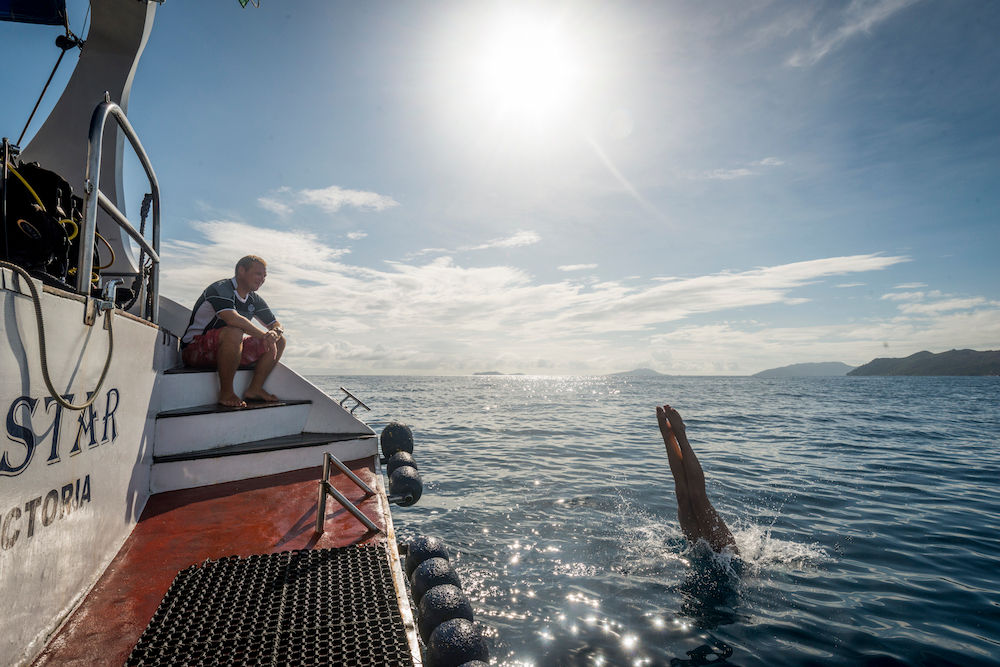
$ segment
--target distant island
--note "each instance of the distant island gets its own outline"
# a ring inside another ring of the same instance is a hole
[[[766,370],[753,374],[752,377],[763,378],[817,377],[822,376],[842,376],[846,375],[855,368],[841,362],[821,362],[817,363],[800,363]]]
[[[926,351],[922,351],[904,358],[878,358],[849,372],[851,376],[1000,376],[1000,351],[978,351],[966,349],[954,350],[936,354]]]
[[[663,376],[664,374],[648,368],[640,368],[629,371],[607,374],[606,377],[638,376],[643,377]]]

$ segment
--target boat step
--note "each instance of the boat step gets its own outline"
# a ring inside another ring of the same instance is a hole
[[[217,372],[210,369],[193,369],[179,368],[164,372],[160,384],[160,411],[167,411],[188,407],[194,405],[212,404],[217,401],[220,386]],[[234,374],[233,387],[236,393],[241,396],[245,393],[252,381],[253,369],[241,369]],[[298,399],[307,397],[282,395],[284,399]]]
[[[179,366],[162,371],[164,375],[187,374],[201,374],[199,373],[214,374],[218,373],[216,368],[193,368],[185,366]],[[254,365],[241,365],[237,370],[254,370]]]
[[[240,412],[259,409],[278,408],[288,406],[312,404],[311,400],[288,400],[273,402],[248,402],[246,407],[230,407],[216,403],[169,410],[158,413],[156,419],[182,417],[209,414]]]
[[[154,456],[165,456],[200,450],[208,450],[256,440],[293,435],[305,432],[359,432],[357,426],[350,428],[317,428],[307,426],[308,416],[312,406],[310,400],[289,400],[270,403],[250,403],[247,408],[233,408],[212,404],[170,410],[159,413],[155,423]]]
[[[307,447],[321,444],[376,437],[367,433],[301,433],[292,435],[269,438],[204,450],[185,452],[161,456],[154,455],[153,463],[165,463],[222,457]]]
[[[195,452],[184,454],[192,448],[186,447],[154,454],[154,461],[150,473],[150,489],[152,493],[207,486],[317,466],[322,462],[324,453],[330,453],[344,461],[370,459],[376,455],[378,446],[377,438],[370,434],[346,439],[331,439],[327,433],[320,443],[302,444],[298,446],[245,451],[232,450],[221,456],[217,455],[218,448],[207,451],[202,455]]]

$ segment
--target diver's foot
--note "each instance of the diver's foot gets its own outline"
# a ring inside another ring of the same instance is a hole
[[[239,396],[232,392],[220,392],[218,399],[218,403],[224,406],[230,407],[241,408],[246,407],[246,404]]]
[[[280,399],[275,395],[263,390],[250,390],[248,389],[244,396],[245,401],[252,402],[278,402]]]
[[[666,410],[670,406],[656,406],[656,412],[658,425],[664,440],[669,442],[669,438],[671,433],[671,429]]]
[[[679,437],[683,437],[685,433],[686,429],[685,425],[677,410],[668,405],[664,405],[663,408],[665,414],[665,418],[669,421],[670,429]]]
[[[661,433],[666,440],[671,432],[676,436],[683,436],[685,432],[685,425],[678,412],[669,405],[665,405],[661,407],[657,405],[657,419]]]

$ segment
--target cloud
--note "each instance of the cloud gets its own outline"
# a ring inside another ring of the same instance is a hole
[[[835,287],[840,288],[851,288],[855,287],[864,286],[866,283],[858,282],[851,282],[853,283],[848,283],[836,284]]]
[[[765,157],[763,159],[751,162],[744,166],[726,169],[716,169],[704,172],[697,176],[697,178],[712,180],[733,180],[761,174],[762,172],[761,167],[769,168],[781,166],[785,164],[784,160],[774,157]]]
[[[935,297],[940,296],[940,292],[933,292],[927,293],[920,291],[916,292],[897,292],[884,294],[881,298],[882,300],[899,301],[917,301],[922,300],[928,296]]]
[[[676,373],[751,373],[792,363],[838,361],[852,365],[860,365],[878,357],[903,357],[922,350],[938,352],[956,348],[995,349],[1000,338],[1000,304],[994,303],[978,309],[940,314],[932,318],[878,317],[852,323],[797,327],[772,327],[755,322],[729,321],[701,326],[688,325],[650,338],[650,361],[657,370]],[[738,359],[718,354],[720,350],[739,350]]]
[[[359,240],[367,237],[369,235],[365,232],[361,231],[353,231],[346,234],[347,238],[353,240]]]
[[[464,250],[480,250],[494,248],[502,248],[521,247],[536,244],[541,240],[541,236],[537,232],[531,231],[519,231],[509,237],[500,238],[489,241],[483,244],[462,248]]]
[[[704,178],[712,180],[732,180],[753,175],[757,173],[748,168],[736,168],[734,169],[717,169],[706,172],[703,175]]]
[[[918,282],[914,282],[912,283],[905,283],[894,286],[893,290],[894,289],[917,289],[928,286],[924,283]]]
[[[885,269],[908,259],[874,254],[817,259],[744,271],[624,283],[620,281],[597,282],[568,279],[542,283],[523,270],[509,266],[465,267],[446,256],[427,261],[393,261],[378,269],[347,263],[349,250],[330,246],[313,233],[261,228],[234,221],[217,220],[193,223],[202,238],[196,241],[168,241],[164,243],[163,293],[189,306],[208,283],[231,274],[235,258],[252,252],[268,259],[268,279],[261,291],[289,332],[288,364],[299,369],[369,372],[466,372],[495,368],[503,359],[522,368],[562,372],[605,372],[618,369],[615,365],[648,354],[650,336],[665,335],[664,330],[697,315],[749,309],[766,304],[796,304],[804,301],[795,290],[830,277]],[[718,360],[740,359],[746,350],[715,349]],[[534,237],[513,235],[522,240],[499,245],[511,248]]]
[[[280,188],[266,196],[258,197],[257,202],[261,207],[284,217],[290,215],[298,205],[308,205],[317,207],[329,213],[336,213],[346,206],[365,211],[381,212],[400,205],[397,201],[389,196],[367,191],[347,189],[333,185],[326,188],[294,190],[286,186]]]
[[[409,254],[408,258],[413,258],[429,254],[451,254],[459,252],[476,251],[497,248],[507,248],[522,247],[535,244],[541,241],[541,237],[537,232],[521,230],[508,237],[501,237],[479,244],[461,246],[453,249],[439,247],[425,248]]]
[[[291,214],[294,209],[290,206],[273,198],[261,197],[256,200],[259,206],[280,216],[285,217]]]
[[[820,30],[814,34],[811,45],[794,53],[788,60],[789,65],[795,67],[804,67],[816,64],[826,56],[840,48],[854,37],[862,33],[869,34],[878,25],[918,0],[854,0],[844,10],[836,26]]]
[[[314,205],[330,213],[335,213],[345,206],[379,212],[399,205],[399,203],[391,197],[372,192],[346,189],[334,185],[321,189],[307,189],[299,191],[298,196],[303,203]]]
[[[982,297],[967,297],[945,294],[938,290],[925,291],[893,292],[882,295],[881,300],[900,302],[897,307],[900,313],[911,316],[932,316],[937,317],[944,313],[953,313],[957,311],[971,311],[983,308],[993,308],[1000,306],[1000,302],[990,301]],[[920,283],[910,283],[909,285],[923,285]]]
[[[988,303],[987,300],[981,297],[974,297],[970,298],[955,298],[929,303],[909,303],[900,305],[899,310],[904,313],[910,314],[931,315],[936,315],[945,312],[961,310],[968,310]]]
[[[589,264],[579,264],[563,265],[556,267],[561,271],[567,272],[571,272],[594,269],[598,267],[598,264],[594,263]]]

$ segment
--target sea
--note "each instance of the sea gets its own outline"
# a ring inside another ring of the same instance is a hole
[[[854,377],[763,379],[747,377],[570,377],[506,376],[433,377],[343,376],[310,378],[333,396],[346,386],[373,409],[362,416],[377,431],[392,420],[411,426],[424,490],[417,505],[392,510],[401,543],[424,534],[444,539],[489,644],[493,665],[1000,665],[1000,377]],[[709,498],[734,533],[741,556],[728,559],[685,541],[679,529],[672,481],[654,407],[665,402],[679,409],[705,473]]]

